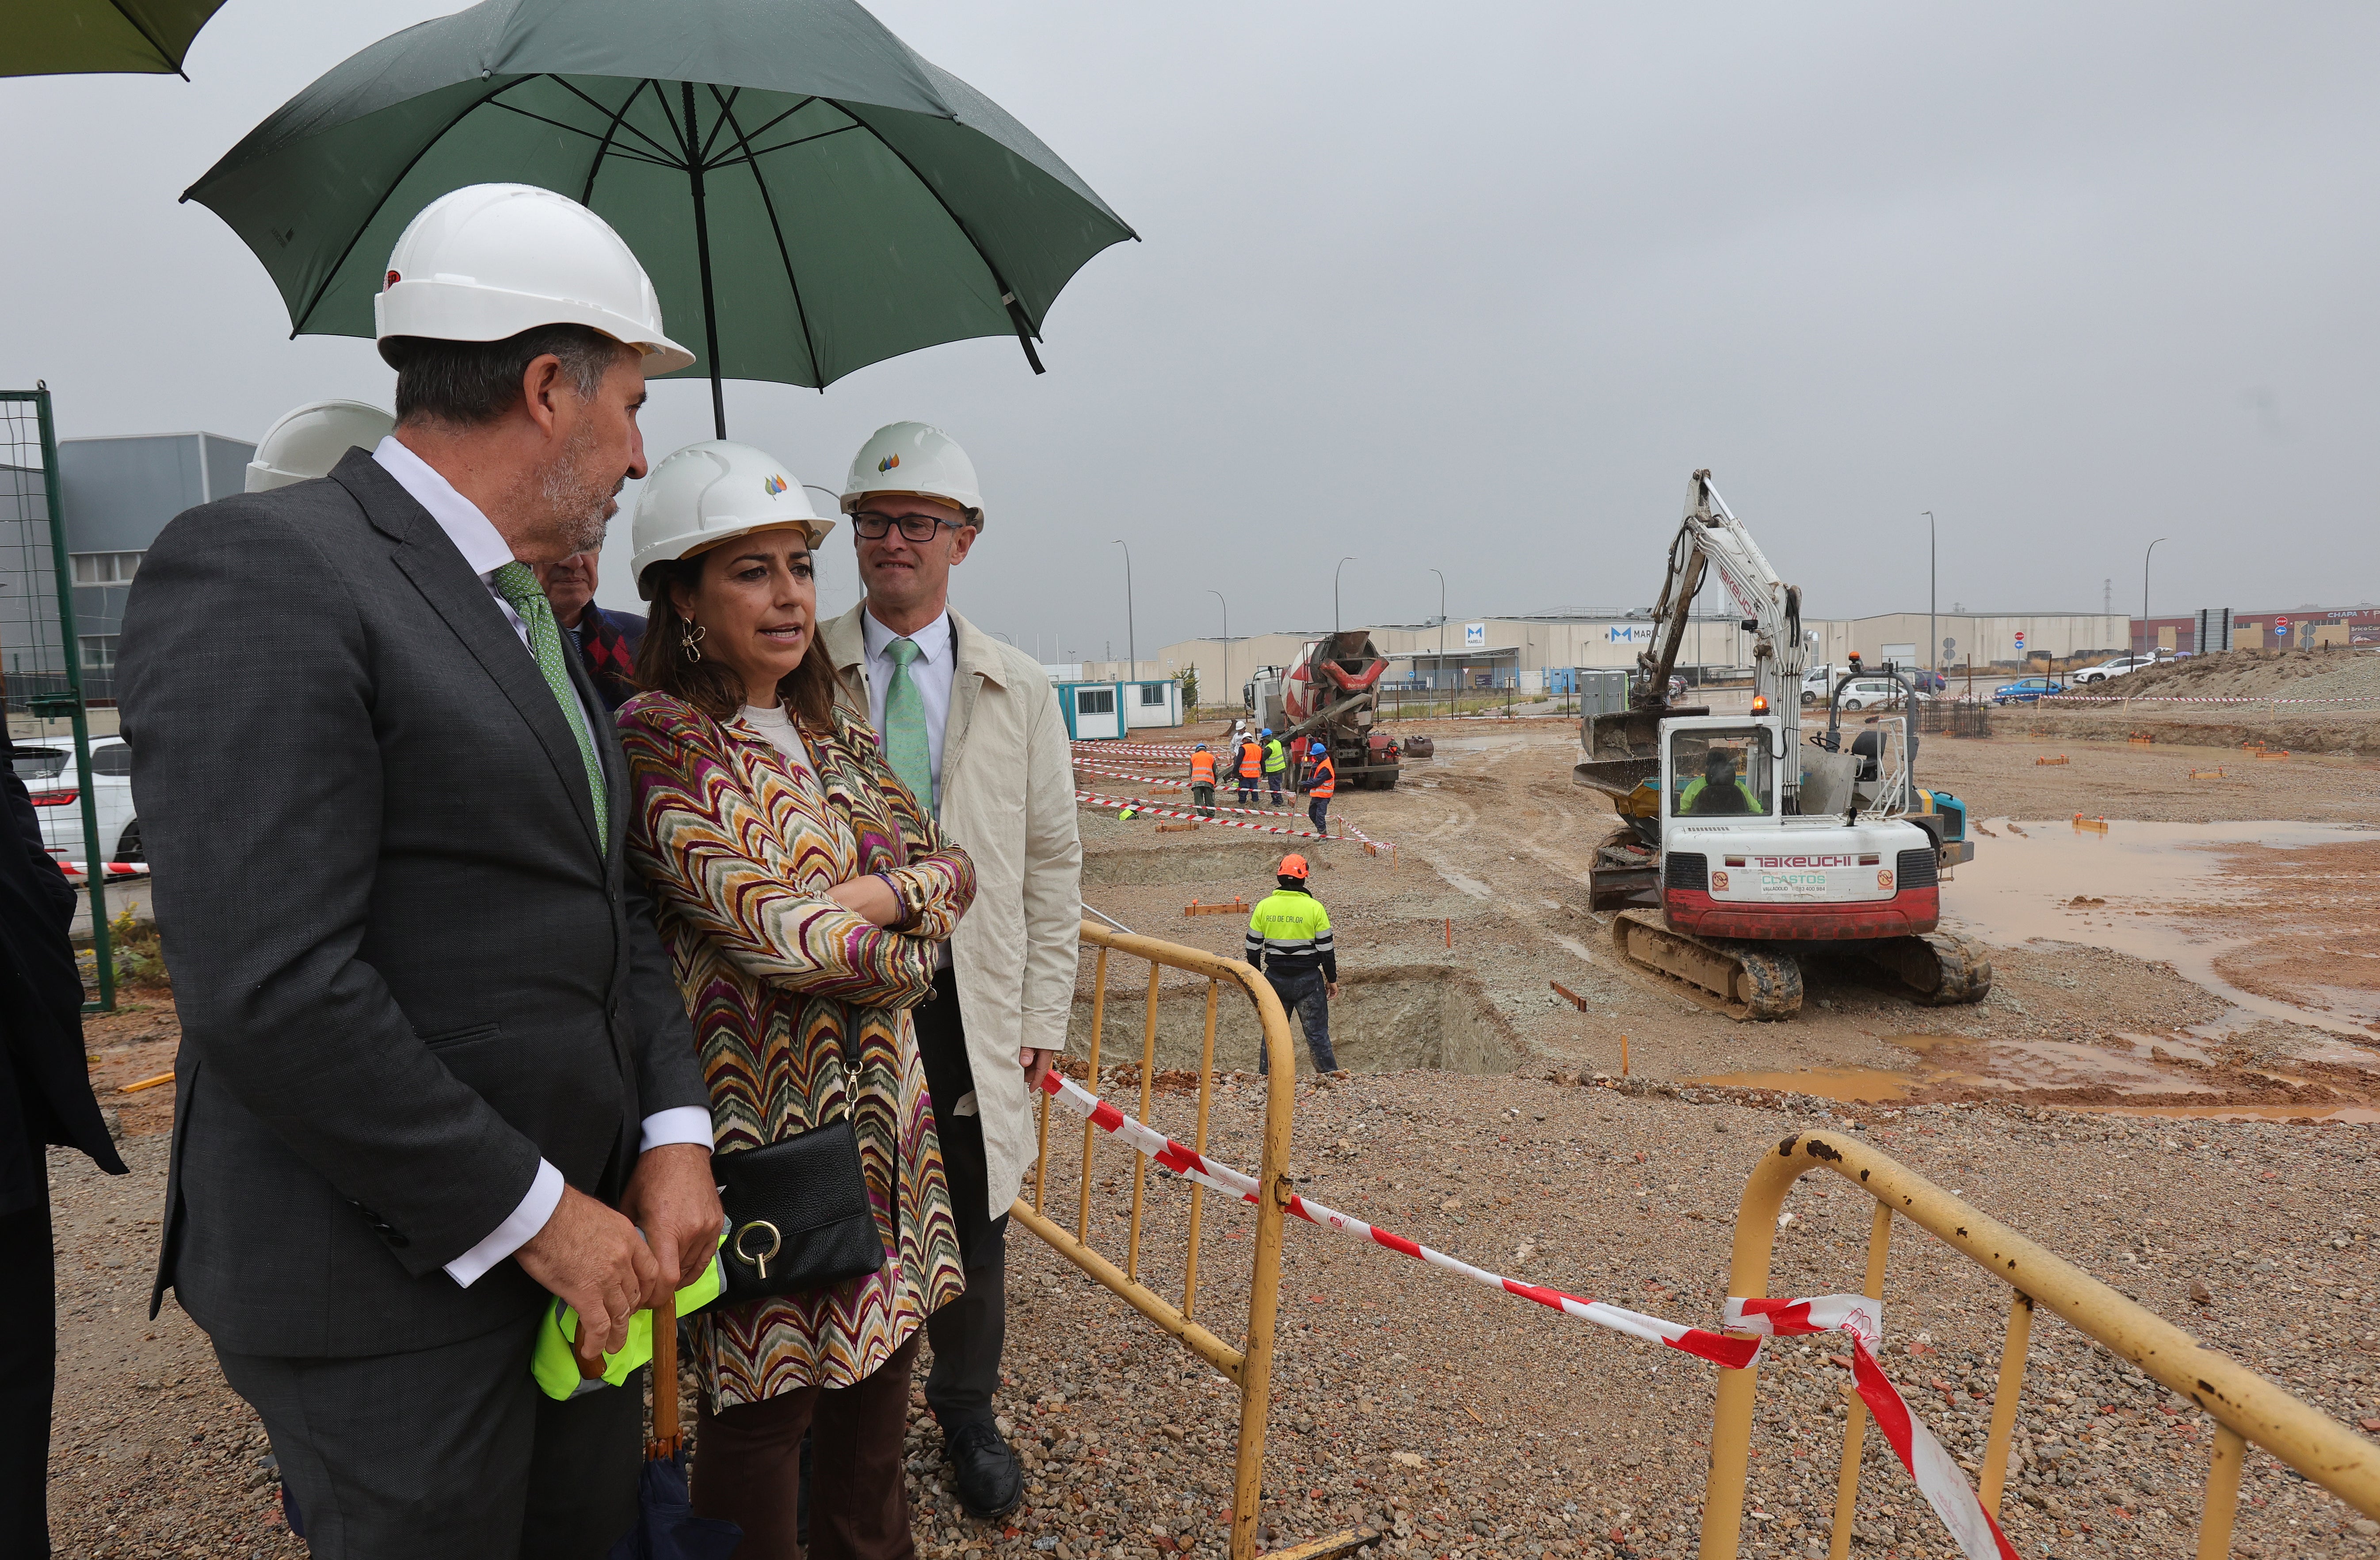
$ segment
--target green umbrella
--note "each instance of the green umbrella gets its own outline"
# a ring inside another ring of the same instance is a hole
[[[441,193],[482,181],[530,183],[580,200],[617,228],[651,275],[673,335],[701,348],[691,372],[710,376],[716,423],[724,437],[722,376],[820,386],[876,361],[944,341],[1014,333],[1038,373],[1033,342],[1058,291],[1090,257],[1133,231],[1044,143],[979,92],[917,55],[852,0],[486,0],[485,5],[394,34],[342,63],[258,127],[185,193],[221,215],[261,260],[285,299],[295,334],[373,335],[372,306],[393,243],[415,213]]]
[[[225,0],[0,0],[0,77],[79,73],[168,73],[183,75],[183,63],[193,39]]]

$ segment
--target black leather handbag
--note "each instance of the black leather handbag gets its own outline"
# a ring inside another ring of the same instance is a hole
[[[729,1225],[722,1258],[727,1304],[821,1289],[880,1270],[886,1255],[869,1206],[854,1122],[847,1116],[759,1148],[720,1154],[712,1161]]]

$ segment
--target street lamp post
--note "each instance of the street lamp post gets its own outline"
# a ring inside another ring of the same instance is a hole
[[[1334,594],[1334,638],[1340,630],[1340,613],[1339,603],[1340,599],[1339,581],[1345,562],[1354,560],[1352,556],[1343,556],[1334,569],[1333,591]]]
[[[1937,583],[1938,577],[1935,518],[1931,509],[1923,512],[1929,522],[1929,628],[1924,661],[1938,664],[1939,649],[1937,616]]]
[[[1438,578],[1440,585],[1440,612],[1439,617],[1439,659],[1433,678],[1433,689],[1438,676],[1443,676],[1444,666],[1446,612],[1446,583],[1442,572],[1433,567],[1429,571]]]
[[[1222,608],[1222,638],[1224,660],[1224,687],[1227,701],[1231,695],[1230,662],[1231,645],[1228,624],[1228,603],[1220,591],[1210,588],[1208,592],[1216,595]]]
[[[1123,540],[1117,539],[1113,543],[1124,549],[1127,578],[1127,598],[1128,655],[1131,670],[1128,681],[1137,682],[1136,640],[1134,618],[1132,572],[1129,547]]]
[[[2151,631],[2149,622],[2149,572],[2155,546],[2167,538],[2159,538],[2152,542],[2144,553],[2143,565],[2143,588],[2142,623],[2142,639],[2136,652],[2146,653],[2149,647]]]

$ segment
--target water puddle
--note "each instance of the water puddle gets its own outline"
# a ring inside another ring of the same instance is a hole
[[[2228,1105],[2141,1107],[2080,1105],[2070,1107],[2080,1112],[2130,1116],[2237,1122],[2301,1122],[2359,1124],[2380,1123],[2380,1109],[2358,1105],[2342,1106]]]
[[[2033,823],[1994,818],[1984,824],[1992,836],[1978,839],[1975,860],[1960,866],[1944,894],[1945,923],[1993,945],[2018,945],[2037,938],[2075,943],[2172,964],[2178,973],[2246,1014],[2366,1040],[2373,1038],[2354,1006],[2370,1003],[2369,993],[2349,993],[2346,1018],[2237,986],[2218,973],[2217,963],[2253,945],[2253,936],[2192,935],[2178,919],[2216,908],[2248,914],[2276,884],[2270,877],[2225,871],[2224,847],[2262,847],[2283,850],[2372,841],[2369,830],[2275,821],[2187,823],[2107,820],[2104,830],[2066,822]],[[2341,993],[2326,989],[2314,999],[2338,1003]],[[2238,1026],[2238,1015],[2205,1033]]]
[[[2160,1117],[2240,1120],[2380,1122],[2380,1110],[2360,1104],[2227,1103],[2224,1096],[2261,1083],[2288,1088],[2313,1081],[2270,1072],[2201,1077],[2192,1069],[2216,1066],[2206,1052],[2176,1039],[2129,1035],[2118,1045],[1925,1034],[1883,1036],[1885,1042],[1913,1054],[1911,1065],[1901,1068],[1818,1067],[1711,1075],[1685,1079],[1692,1084],[1800,1093],[1848,1103],[1890,1104],[1922,1095],[1929,1099],[2054,1094],[2060,1108]],[[2352,1064],[2368,1068],[2375,1060],[2369,1052],[2352,1054]]]

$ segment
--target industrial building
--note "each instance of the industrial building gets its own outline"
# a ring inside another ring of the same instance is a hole
[[[1374,641],[1393,664],[1388,686],[1414,689],[1509,688],[1524,692],[1542,692],[1572,668],[1628,667],[1654,642],[1655,626],[1643,613],[1567,616],[1541,615],[1371,628]],[[1950,643],[1931,659],[1941,667],[2014,668],[2040,652],[2063,660],[2121,653],[2131,641],[2131,620],[2110,613],[1952,613],[1932,615],[1932,638]],[[1328,630],[1177,641],[1131,667],[1123,662],[1087,663],[1074,670],[1087,680],[1173,678],[1195,664],[1201,677],[1203,703],[1221,702],[1226,686],[1232,694],[1261,666],[1288,664],[1305,643]],[[1854,619],[1803,619],[1812,663],[1843,663],[1855,651],[1868,663],[1920,664],[1929,634],[1929,615],[1922,612],[1888,614]],[[1691,677],[1724,676],[1749,667],[1751,637],[1732,615],[1697,615],[1689,624],[1677,664]]]
[[[2311,649],[2338,646],[2380,646],[2380,606],[2366,603],[2343,609],[2309,605],[2285,610],[2230,611],[2230,649]],[[2193,615],[2131,619],[2130,642],[2138,654],[2158,650],[2196,652],[2199,618]]]
[[[73,593],[75,633],[86,699],[92,703],[112,703],[116,649],[126,598],[144,554],[166,523],[188,508],[243,491],[253,444],[206,433],[61,440],[58,454],[61,502]],[[13,631],[0,652],[8,656],[12,689],[24,676],[23,693],[35,692],[32,682],[55,682],[63,692],[63,673]],[[36,501],[4,518],[20,530],[46,526],[47,516]],[[34,636],[54,644],[57,634],[54,615]]]

